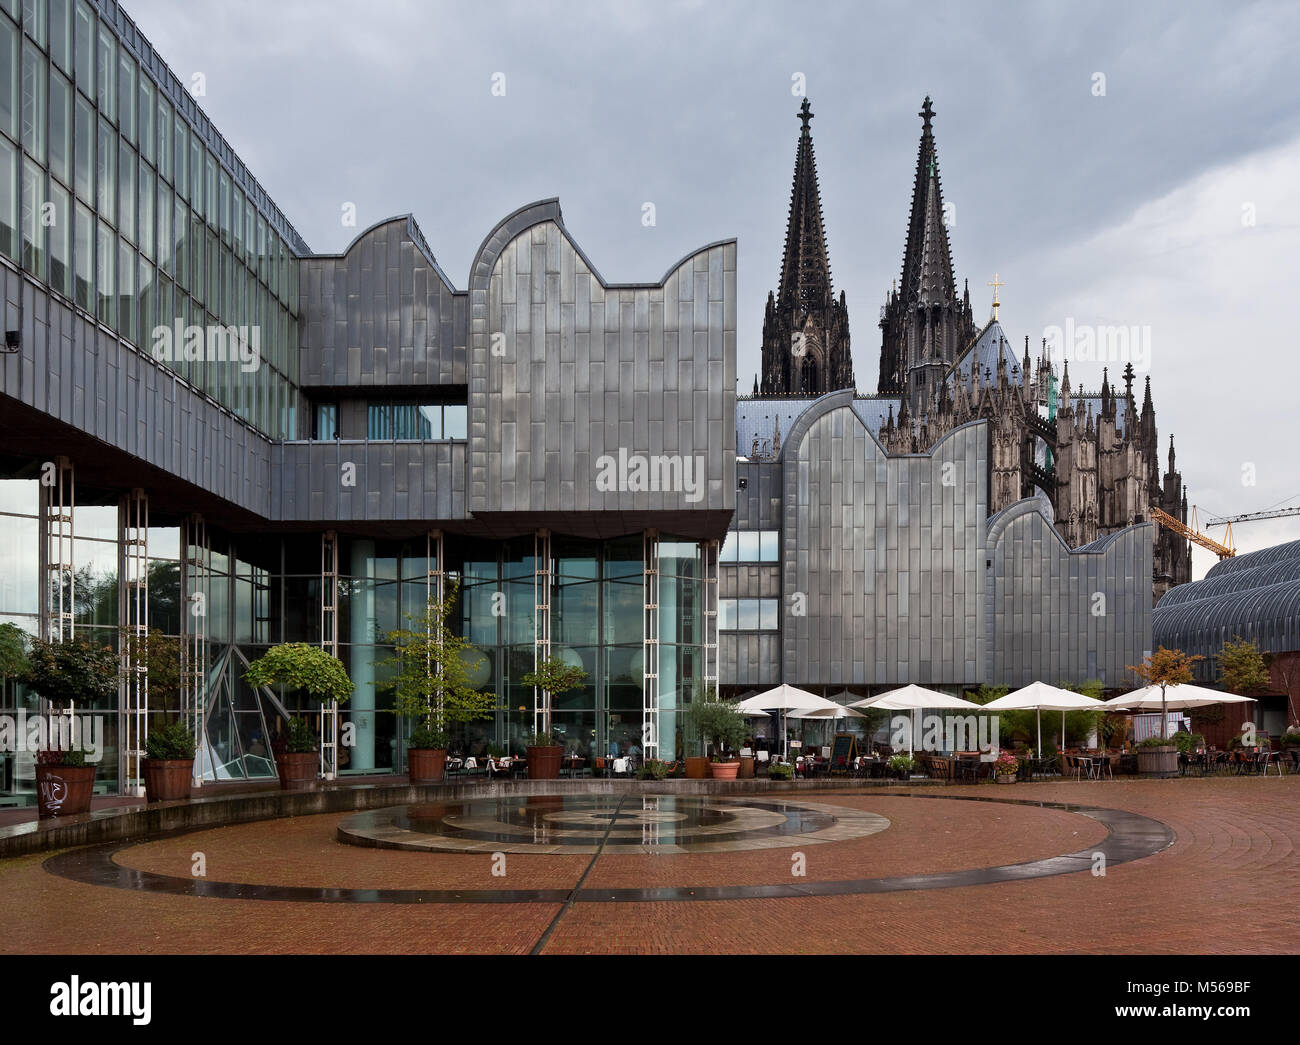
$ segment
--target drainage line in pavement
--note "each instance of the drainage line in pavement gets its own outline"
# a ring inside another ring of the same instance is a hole
[[[610,817],[606,830],[588,864],[563,905],[532,949],[529,955],[540,955],[564,916],[576,904],[584,884],[595,864],[601,855],[616,823],[618,815],[626,798],[626,795],[620,797],[613,813]]]

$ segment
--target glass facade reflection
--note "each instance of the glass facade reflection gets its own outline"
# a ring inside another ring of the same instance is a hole
[[[119,38],[128,21],[116,10],[111,17],[86,0],[6,0],[0,4],[0,252],[54,294],[153,358],[273,439],[296,437],[301,393],[297,390],[300,238],[165,66],[134,30]],[[256,332],[259,362],[255,368],[219,359],[206,342],[184,348],[184,330],[197,326],[206,333],[233,325]]]

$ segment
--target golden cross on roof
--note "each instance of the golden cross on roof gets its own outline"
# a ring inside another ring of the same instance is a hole
[[[986,285],[994,287],[994,294],[992,306],[993,310],[992,316],[993,320],[998,320],[998,310],[1000,303],[998,297],[998,292],[999,288],[1008,285],[1000,281],[998,273],[995,271],[995,279]]]

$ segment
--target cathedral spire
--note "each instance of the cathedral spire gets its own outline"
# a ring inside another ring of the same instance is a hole
[[[905,300],[922,304],[954,304],[957,299],[932,123],[935,113],[928,95],[919,114],[924,121],[919,147],[908,235],[902,268],[902,287]]]
[[[808,311],[826,307],[833,301],[828,253],[825,238],[817,174],[809,123],[814,116],[809,101],[804,97],[798,116],[802,125],[798,144],[781,277],[777,297],[779,305],[784,308],[796,306]]]
[[[787,232],[779,284],[775,295],[770,295],[763,330],[761,394],[765,395],[820,395],[843,388],[855,388],[845,296],[834,297],[810,126],[813,115],[808,98],[804,98],[797,116],[801,123],[788,216]]]

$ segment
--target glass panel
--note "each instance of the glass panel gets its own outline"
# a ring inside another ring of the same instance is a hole
[[[47,45],[47,17],[48,9],[47,0],[23,0],[22,7],[22,23],[25,31],[43,48]],[[10,11],[14,9],[10,0]]]
[[[117,99],[116,78],[117,64],[116,41],[112,33],[107,27],[100,26],[98,36],[96,99],[100,113],[111,121],[116,123],[116,105]]]
[[[139,76],[138,107],[138,142],[142,157],[152,163],[155,157],[154,112],[154,86],[147,74],[142,70]]]
[[[0,512],[14,514],[34,516],[39,515],[39,481],[35,479],[0,479]]]
[[[192,131],[189,136],[190,140],[190,151],[188,176],[191,204],[201,218],[204,212],[204,149],[197,133]]]
[[[141,342],[152,344],[153,331],[158,322],[156,311],[157,306],[154,282],[154,266],[142,257],[139,262],[139,284],[138,297],[139,311],[138,328]]]
[[[29,159],[24,159],[22,198],[22,265],[33,275],[42,281],[46,279],[45,226],[43,219],[43,208],[46,201],[45,183],[46,177],[44,170]]]
[[[18,56],[19,32],[6,20],[0,18],[0,69],[4,74],[4,83],[0,93],[0,130],[11,137],[17,139],[19,89],[19,65]]]
[[[330,440],[338,438],[337,415],[338,408],[336,404],[317,404],[315,408],[315,415],[313,433],[314,439]]]
[[[4,139],[0,137],[0,251],[16,261],[19,257],[18,217],[19,183],[17,150]]]
[[[182,116],[177,114],[174,121],[174,187],[177,193],[184,195],[188,195],[187,171],[188,167],[189,145],[187,126]]]
[[[720,554],[720,561],[725,562],[733,562],[737,561],[738,542],[735,531],[729,531],[726,536],[721,547]]]
[[[223,241],[228,243],[230,239],[230,204],[231,186],[229,176],[222,168],[219,172],[219,208],[218,212],[219,220],[219,229]]]
[[[71,0],[50,0],[49,8],[50,28],[49,48],[51,58],[57,66],[65,72],[71,74],[72,68]]]
[[[0,514],[0,612],[15,613],[39,613],[40,584],[39,579],[39,522],[34,518]],[[12,484],[0,482],[0,488]]]
[[[94,229],[93,220],[90,209],[78,202],[75,206],[74,227],[74,257],[76,277],[74,299],[77,305],[89,312],[93,307],[94,281]]]
[[[124,143],[119,148],[118,177],[118,226],[120,233],[133,242],[137,241],[135,191],[138,162],[136,151]]]
[[[99,321],[111,327],[116,327],[116,282],[115,278],[116,260],[116,236],[107,224],[99,222],[96,244],[96,255],[95,278],[98,304],[97,315]]]
[[[191,284],[187,263],[189,247],[186,237],[189,227],[189,212],[178,192],[175,196],[175,205],[173,227],[174,259],[177,283],[185,288]]]
[[[49,112],[49,160],[52,173],[66,184],[71,184],[70,165],[72,153],[72,85],[63,77],[54,71],[50,81]]]
[[[738,604],[738,629],[743,630],[756,630],[759,626],[760,621],[759,608],[759,599],[739,599]]]
[[[737,599],[720,599],[718,605],[718,626],[720,630],[735,630],[737,625]]]
[[[75,139],[74,186],[77,196],[86,203],[93,202],[93,179],[95,171],[95,145],[96,123],[92,108],[82,97],[77,96],[75,107]]]
[[[46,107],[48,74],[46,59],[30,41],[25,41],[23,51],[22,82],[22,142],[28,153],[43,165],[46,158]]]
[[[766,562],[774,562],[779,561],[779,554],[778,531],[760,531],[760,560]]]
[[[173,204],[173,193],[160,179],[158,185],[158,199],[156,215],[157,264],[160,270],[170,276],[173,271],[173,249],[174,245],[172,230]]]
[[[133,247],[124,240],[119,240],[118,254],[119,260],[118,270],[119,332],[126,339],[138,344],[135,322],[135,265],[136,253]]]
[[[762,599],[760,607],[760,622],[759,627],[763,630],[776,630],[778,626],[778,600],[772,599]]]
[[[96,22],[94,14],[89,5],[83,0],[77,0],[75,18],[76,77],[77,86],[88,96],[94,95],[94,57]]]
[[[118,118],[120,130],[127,141],[133,144],[137,141],[136,134],[136,105],[137,95],[135,59],[123,49],[119,57],[118,84]]]
[[[118,622],[118,586],[117,581],[118,549],[117,542],[87,540],[79,538],[74,540],[74,613],[76,625],[100,625],[114,628]]]
[[[172,172],[172,105],[159,92],[157,112],[158,125],[157,130],[158,149],[157,154],[157,168],[160,178],[170,181]]]
[[[155,203],[155,174],[142,160],[139,167],[139,245],[144,255],[151,259],[155,257],[155,229],[154,225]]]
[[[392,438],[391,408],[389,404],[367,404],[367,438],[374,440]]]
[[[643,619],[644,609],[643,584],[638,580],[606,580],[603,585],[603,627],[602,638],[605,643],[638,643],[642,641],[644,625]]]
[[[758,531],[738,531],[737,536],[737,543],[738,547],[737,556],[738,561],[745,562],[758,561],[760,556],[760,540]]]
[[[97,177],[97,190],[96,197],[98,216],[111,224],[116,224],[116,184],[117,162],[116,148],[118,139],[115,130],[102,118],[98,122]]]
[[[444,409],[444,422],[442,438],[463,440],[467,438],[467,405],[447,405]]]

